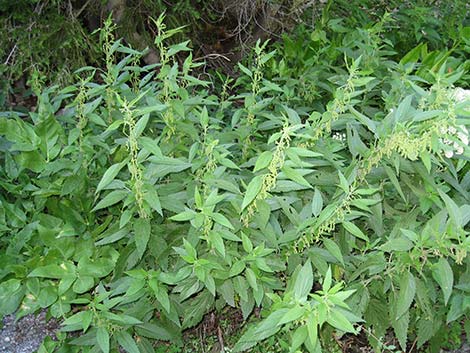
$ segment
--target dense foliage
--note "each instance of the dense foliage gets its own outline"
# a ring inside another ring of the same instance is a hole
[[[141,66],[142,52],[130,49],[114,38],[110,21],[99,34],[106,64],[102,69],[88,66],[77,71],[73,86],[42,88],[38,80],[31,80],[38,105],[27,114],[8,110],[0,114],[0,316],[16,312],[21,316],[47,307],[51,316],[62,319],[62,332],[82,331],[80,336],[45,342],[39,352],[111,352],[120,346],[128,352],[154,352],[159,340],[182,344],[182,331],[199,324],[205,314],[230,306],[239,309],[247,322],[236,344],[224,348],[232,352],[244,351],[275,335],[281,352],[331,352],[334,339],[346,334],[363,334],[378,353],[396,349],[386,343],[394,336],[398,349],[440,351],[451,327],[469,313],[470,182],[469,145],[470,110],[467,90],[469,74],[470,27],[459,26],[446,33],[443,45],[398,36],[393,17],[386,12],[377,22],[364,19],[361,28],[353,20],[332,18],[327,7],[314,31],[302,28],[273,47],[258,42],[248,63],[239,64],[240,76],[235,79],[220,74],[207,81],[196,75],[199,64],[193,61],[188,42],[168,45],[168,40],[179,31],[165,29],[163,15],[155,21],[160,63]],[[182,65],[175,56],[186,57]]]

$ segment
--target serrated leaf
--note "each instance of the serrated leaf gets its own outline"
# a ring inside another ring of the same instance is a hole
[[[103,353],[109,353],[110,346],[109,342],[110,338],[107,329],[103,327],[99,327],[96,332],[96,338],[98,345]]]
[[[263,182],[263,176],[255,176],[250,182],[247,187],[244,198],[242,203],[241,210],[242,211],[254,200],[261,190]]]
[[[265,339],[273,335],[278,332],[280,328],[277,324],[282,317],[284,316],[288,309],[279,309],[271,314],[259,324],[255,326],[250,327],[242,336],[233,348],[233,352],[243,352],[256,345],[260,341]]]
[[[160,284],[156,278],[151,278],[148,283],[151,289],[152,289],[155,296],[158,301],[169,314],[170,312],[170,302],[168,294],[165,288]]]
[[[242,232],[241,235],[243,249],[248,253],[250,254],[253,250],[253,245],[250,239]]]
[[[293,290],[293,294],[297,300],[305,300],[312,289],[313,283],[313,274],[312,267],[310,261],[307,261],[302,267],[299,272],[294,283]]]
[[[338,169],[338,174],[340,183],[339,185],[340,187],[346,194],[349,193],[349,183],[342,173]]]
[[[163,217],[163,213],[159,197],[157,192],[155,188],[149,188],[145,191],[144,196],[144,200],[148,203],[151,208],[155,210],[159,214]]]
[[[120,229],[120,230],[104,238],[99,240],[100,241],[95,242],[95,245],[99,246],[113,243],[123,238],[130,233],[129,232],[125,227],[124,229]]]
[[[232,277],[237,275],[241,273],[245,268],[245,266],[246,266],[244,261],[236,261],[232,266],[229,272],[229,276]]]
[[[238,67],[239,67],[241,71],[251,78],[253,75],[251,71],[246,67],[240,63],[238,63]]]
[[[277,324],[281,325],[297,320],[303,316],[306,312],[306,310],[303,306],[297,305],[296,305],[283,315],[282,317]]]
[[[410,315],[408,311],[403,314],[399,320],[393,320],[392,322],[392,326],[394,330],[396,336],[403,351],[406,351],[406,347],[408,330],[409,325]]]
[[[452,221],[456,226],[461,227],[462,225],[462,215],[460,211],[460,207],[456,204],[454,200],[451,198],[445,193],[439,189],[438,191],[446,206],[447,211],[449,216]]]
[[[126,331],[121,330],[121,331],[116,332],[114,335],[117,339],[118,342],[121,347],[125,349],[127,353],[140,353],[140,352],[137,345],[135,341],[130,334]]]
[[[326,238],[324,240],[323,238],[323,243],[330,254],[334,256],[343,266],[344,264],[344,260],[341,251],[339,247],[333,240]]]
[[[98,185],[96,191],[96,193],[100,192],[103,188],[110,184],[115,178],[119,172],[125,164],[124,162],[120,162],[122,163],[117,163],[109,167],[103,175],[103,176]]]
[[[114,190],[104,197],[91,211],[94,212],[101,209],[106,208],[115,204],[119,202],[125,198],[128,194],[128,191],[124,190]]]
[[[257,279],[255,274],[253,270],[251,268],[247,267],[245,271],[245,273],[247,281],[253,289],[255,291],[259,290],[258,289]]]
[[[234,228],[230,221],[222,214],[220,213],[213,213],[212,216],[211,216],[214,221],[219,224],[230,229],[234,230]]]
[[[450,266],[448,262],[445,258],[440,258],[438,262],[432,266],[432,275],[440,287],[443,292],[445,306],[447,304],[452,293],[453,285],[453,280],[454,280],[452,268]]]
[[[308,337],[308,330],[307,326],[299,326],[295,331],[292,336],[290,349],[288,353],[295,353],[300,346],[305,342]]]
[[[416,292],[416,284],[414,276],[409,272],[401,277],[399,293],[398,294],[396,315],[397,315],[395,319],[398,320],[402,315],[408,311],[414,299]]]
[[[434,324],[432,320],[423,317],[418,321],[417,328],[417,345],[418,349],[422,347],[423,345],[424,344],[432,338],[434,334]]]
[[[342,223],[345,229],[353,235],[360,239],[365,240],[363,241],[369,242],[369,238],[353,223],[348,221],[343,221]]]
[[[318,323],[314,315],[310,315],[310,316],[307,322],[308,338],[311,346],[315,347],[317,345],[318,339]]]
[[[218,232],[214,231],[210,231],[209,234],[209,240],[213,246],[222,257],[225,257],[225,247],[224,242],[221,235]]]
[[[149,219],[140,218],[134,221],[134,238],[139,258],[141,258],[146,250],[149,239],[150,238],[151,228]]]
[[[312,204],[312,214],[316,217],[318,217],[323,207],[323,200],[322,196],[320,192],[317,188],[315,188],[314,197],[313,195]]]
[[[171,220],[181,222],[191,220],[196,216],[196,212],[192,210],[187,210],[180,213],[169,218]]]
[[[309,188],[313,188],[309,182],[296,170],[292,168],[284,166],[282,170],[287,177],[288,178],[293,181],[301,185]]]
[[[325,275],[323,280],[322,287],[323,292],[327,292],[330,290],[332,282],[332,274],[331,267],[328,267],[328,269]]]
[[[327,321],[330,325],[342,331],[351,333],[355,333],[355,331],[356,331],[351,323],[342,313],[337,310],[336,311],[333,307],[329,313]]]
[[[384,169],[386,172],[390,180],[397,191],[405,203],[407,202],[407,200],[403,192],[399,181],[394,172],[389,166],[385,166]]]
[[[273,157],[273,153],[270,151],[264,151],[258,158],[257,160],[254,168],[254,172],[256,172],[265,168],[268,167],[271,162]]]

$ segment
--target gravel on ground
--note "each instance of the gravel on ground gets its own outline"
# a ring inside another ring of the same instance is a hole
[[[9,315],[4,317],[3,322],[3,326],[0,330],[0,353],[31,353],[36,352],[39,347],[46,336],[49,336],[55,339],[55,333],[58,329],[59,325],[57,321],[53,319],[46,321],[46,311],[43,311],[36,315],[30,314],[16,321],[15,315]]]

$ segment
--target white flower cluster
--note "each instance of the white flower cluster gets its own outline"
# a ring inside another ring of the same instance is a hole
[[[454,100],[458,103],[464,102],[465,101],[470,100],[470,90],[466,90],[460,87],[459,87],[454,90],[453,95]]]
[[[459,124],[458,128],[451,126],[447,128],[441,128],[440,132],[442,135],[446,134],[446,135],[455,137],[460,140],[461,143],[453,140],[446,138],[441,141],[446,145],[450,147],[444,151],[444,155],[448,158],[453,157],[455,151],[455,155],[459,155],[463,154],[464,150],[464,146],[463,145],[467,146],[469,142],[469,132],[465,126]]]
[[[452,158],[454,155],[459,155],[463,154],[464,150],[464,146],[468,146],[469,142],[469,132],[467,128],[461,124],[456,127],[451,126],[447,128],[441,128],[440,131],[441,135],[446,135],[454,138],[452,139],[446,138],[441,140],[447,147],[443,154],[448,158]],[[457,87],[452,94],[452,98],[458,103],[461,103],[466,101],[470,101],[470,90],[466,90],[460,87]],[[459,139],[460,143],[454,140]]]
[[[344,141],[346,141],[346,133],[335,132],[332,136],[333,139],[343,142]]]

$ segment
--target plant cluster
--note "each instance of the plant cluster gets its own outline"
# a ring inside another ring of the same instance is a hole
[[[354,29],[326,16],[314,32],[303,31],[272,48],[257,42],[252,65],[239,65],[241,75],[237,80],[205,81],[193,74],[196,67],[187,42],[168,45],[167,40],[178,32],[165,28],[163,15],[154,22],[159,31],[154,43],[160,48],[160,63],[140,67],[141,53],[113,39],[110,21],[101,34],[106,65],[102,68],[85,67],[77,72],[77,83],[66,87],[36,88],[37,108],[29,113],[9,111],[0,114],[0,315],[15,313],[20,317],[47,307],[49,315],[62,320],[62,333],[81,331],[80,336],[45,342],[39,352],[112,352],[120,347],[130,353],[154,352],[158,340],[182,344],[182,331],[200,323],[204,315],[230,306],[239,309],[249,323],[237,343],[226,349],[232,352],[246,351],[266,340],[278,336],[285,352],[330,352],[329,345],[343,335],[363,333],[377,352],[395,349],[387,340],[392,335],[403,352],[415,348],[438,352],[449,332],[448,324],[457,325],[469,312],[470,236],[469,100],[455,87],[468,85],[470,29],[462,26],[453,48],[429,49],[427,43],[414,44],[403,57],[397,54],[387,28],[394,21],[387,13],[379,21]],[[184,53],[186,58],[181,64],[174,56]],[[255,308],[262,318],[254,318]]]

